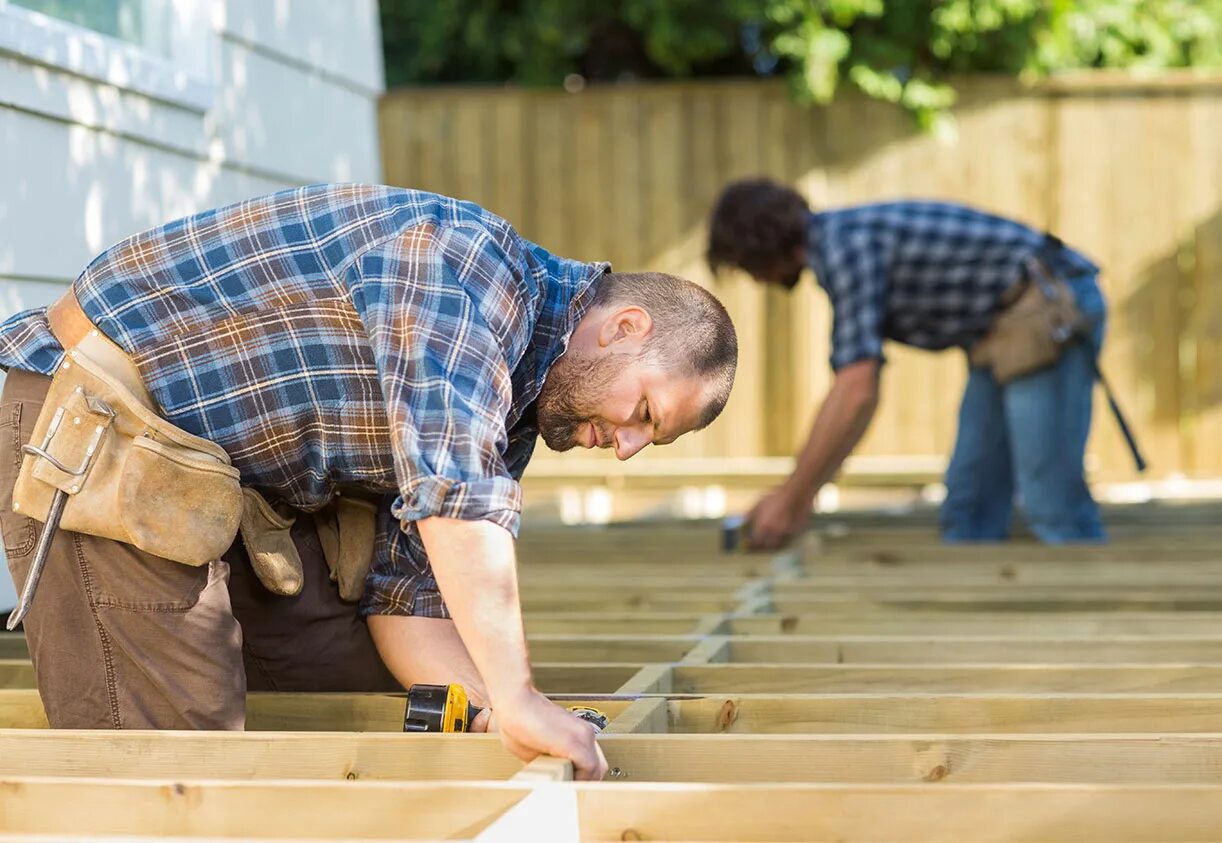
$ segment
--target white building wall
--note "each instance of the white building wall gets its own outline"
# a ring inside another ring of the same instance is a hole
[[[377,99],[384,88],[377,0],[165,0],[172,16],[169,56],[164,58],[0,1],[0,318],[53,301],[98,252],[128,235],[184,215],[286,187],[316,182],[381,180],[377,136]],[[16,602],[7,576],[0,574],[0,609]]]

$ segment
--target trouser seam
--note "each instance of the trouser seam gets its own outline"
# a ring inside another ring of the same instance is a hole
[[[102,651],[105,674],[107,696],[110,710],[112,728],[122,730],[122,721],[119,707],[118,690],[111,642],[99,615],[97,603],[94,598],[92,581],[82,548],[80,534],[72,533],[74,551],[85,589],[91,615],[98,633]]]
[[[249,657],[251,664],[255,667],[266,682],[271,691],[279,691],[279,688],[272,673],[268,671],[261,658],[249,647],[248,643],[244,639],[243,644],[243,648]]]

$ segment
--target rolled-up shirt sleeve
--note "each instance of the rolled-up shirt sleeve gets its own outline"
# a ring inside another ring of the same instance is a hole
[[[400,494],[390,510],[407,536],[415,535],[415,522],[434,516],[491,521],[517,535],[522,492],[503,461],[507,442],[506,419],[512,400],[511,372],[504,337],[490,323],[472,293],[503,298],[483,306],[513,311],[513,273],[493,239],[476,227],[441,227],[429,224],[413,227],[365,252],[354,266],[353,303],[367,331],[382,388],[391,435],[390,445]]]
[[[361,615],[405,615],[446,619],[450,616],[434,576],[418,531],[410,524],[405,530],[392,512],[394,498],[386,498],[378,515],[373,560],[360,606]]]

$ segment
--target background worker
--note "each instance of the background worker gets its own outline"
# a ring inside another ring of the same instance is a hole
[[[43,402],[94,369],[128,385],[74,411],[88,422],[65,430],[112,427],[101,439],[100,462],[73,493],[24,626],[41,695],[53,727],[242,728],[248,671],[266,686],[332,688],[365,682],[371,663],[370,632],[379,659],[400,684],[461,682],[476,703],[494,708],[504,743],[524,760],[544,752],[573,760],[580,778],[601,777],[606,766],[589,727],[543,697],[533,686],[519,605],[514,550],[521,501],[519,480],[539,435],[551,448],[604,447],[622,459],[706,425],[720,413],[732,385],[738,347],[733,327],[721,303],[693,284],[667,275],[612,275],[607,265],[564,260],[521,238],[507,222],[474,205],[427,193],[362,185],[320,185],[279,193],[179,220],[122,241],[94,260],[57,305],[16,315],[0,326],[0,362],[9,370],[0,404],[0,514],[11,573],[21,589],[42,524],[12,500],[55,472],[21,447],[41,436],[53,408]],[[224,483],[226,455],[240,474],[241,543],[198,568],[172,561],[186,546],[216,540],[198,527],[197,511],[212,512],[229,491],[194,497],[197,484]],[[199,483],[168,482],[165,495],[133,495],[109,520],[140,525],[127,542],[68,528],[76,501],[112,507],[105,490],[176,477],[183,463],[196,466]],[[106,448],[129,447],[121,476],[107,476]],[[177,455],[133,478],[127,466],[165,451]],[[255,595],[251,568],[271,588],[290,596]],[[132,415],[150,432],[126,441]],[[350,499],[357,501],[331,520],[316,517]],[[360,601],[368,629],[338,592]],[[149,413],[127,407],[147,390]],[[160,558],[140,545],[166,547]]]
[[[905,201],[812,212],[802,195],[786,186],[760,178],[726,186],[713,211],[707,257],[712,267],[738,267],[764,283],[792,289],[808,266],[828,295],[832,310],[831,365],[836,375],[790,478],[758,502],[748,517],[751,544],[758,548],[780,548],[807,526],[815,495],[836,473],[863,436],[877,408],[885,339],[929,350],[957,347],[971,352],[956,441],[946,475],[947,495],[941,510],[941,535],[950,542],[996,541],[1008,538],[1015,494],[1034,534],[1045,543],[1104,541],[1099,511],[1084,478],[1083,458],[1091,422],[1092,388],[1104,332],[1105,308],[1094,263],[1055,238],[1010,220],[950,202]]]

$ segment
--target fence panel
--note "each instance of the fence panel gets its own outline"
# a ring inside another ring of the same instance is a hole
[[[851,95],[822,110],[796,107],[775,82],[745,80],[588,88],[579,94],[480,88],[402,89],[385,96],[381,117],[385,173],[388,183],[430,189],[478,202],[510,219],[526,236],[572,258],[610,260],[619,270],[654,269],[684,275],[715,290],[729,306],[739,328],[742,356],[738,385],[721,422],[658,455],[689,458],[783,456],[796,449],[830,380],[826,364],[829,317],[826,299],[811,284],[791,295],[762,290],[740,277],[711,279],[703,263],[706,218],[717,192],[730,179],[762,173],[795,184],[818,207],[909,197],[956,199],[1057,232],[1105,265],[1103,282],[1113,308],[1105,364],[1133,415],[1157,475],[1222,473],[1222,76],[1176,75],[1146,81],[1097,73],[1025,87],[1004,79],[963,79],[956,140],[948,141],[919,133],[904,114],[887,105]],[[889,459],[901,470],[907,459],[946,455],[952,442],[965,365],[959,353],[935,355],[892,346],[888,349],[883,404],[860,453]],[[1133,476],[1122,442],[1101,406],[1091,451],[1097,477],[1114,480]]]

